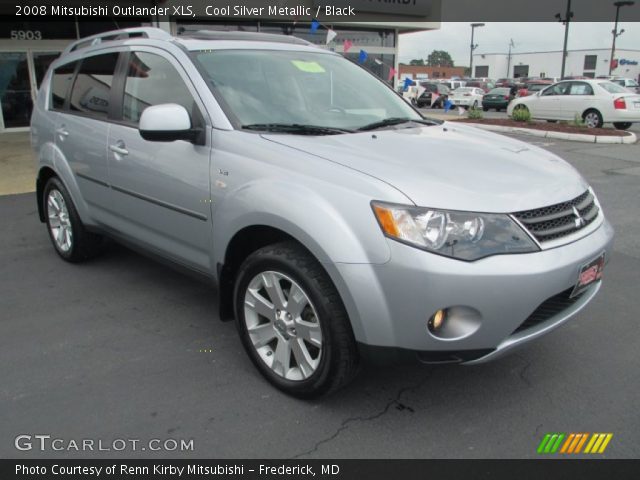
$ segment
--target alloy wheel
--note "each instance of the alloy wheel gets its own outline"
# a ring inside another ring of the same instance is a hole
[[[600,119],[597,113],[593,112],[589,112],[589,113],[585,115],[584,120],[587,127],[591,128],[595,128],[599,125],[600,121]]]
[[[49,227],[50,231],[56,245],[61,251],[66,253],[72,248],[73,242],[73,232],[68,210],[65,200],[60,191],[56,189],[52,189],[49,193],[46,201]]]
[[[287,380],[300,381],[307,379],[316,371],[320,363],[323,347],[323,340],[319,317],[307,294],[300,285],[282,273],[274,271],[265,271],[255,276],[249,283],[244,296],[244,319],[250,341],[261,359],[274,373]]]

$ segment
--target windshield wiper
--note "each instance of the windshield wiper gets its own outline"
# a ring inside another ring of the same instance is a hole
[[[314,125],[298,124],[272,123],[264,123],[262,124],[256,124],[242,125],[241,129],[275,132],[281,132],[305,135],[331,135],[349,133],[354,133],[354,130],[332,127]]]
[[[372,130],[385,127],[390,126],[413,122],[414,123],[419,123],[432,126],[439,123],[425,119],[414,119],[398,117],[390,117],[358,128],[359,131],[365,131]]]

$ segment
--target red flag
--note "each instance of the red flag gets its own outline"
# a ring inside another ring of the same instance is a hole
[[[353,44],[350,40],[346,39],[343,44],[344,49],[344,53],[347,53],[349,49],[353,46]]]
[[[388,81],[390,81],[394,78],[397,73],[397,71],[392,67],[391,66],[388,77]]]

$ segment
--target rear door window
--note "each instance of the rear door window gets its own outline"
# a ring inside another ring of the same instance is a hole
[[[83,59],[71,91],[69,110],[73,112],[83,113],[99,119],[108,119],[111,97],[111,89],[119,54],[117,52],[92,56]]]
[[[67,64],[57,67],[52,74],[51,89],[51,100],[50,107],[54,110],[65,110],[69,91],[77,63],[78,62],[72,62]]]
[[[593,95],[593,91],[592,87],[588,84],[583,82],[572,82],[569,92],[569,95]]]

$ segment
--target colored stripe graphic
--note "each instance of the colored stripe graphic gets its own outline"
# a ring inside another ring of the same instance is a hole
[[[589,454],[603,454],[614,435],[611,433],[571,433],[567,434],[561,433],[546,433],[538,447],[537,453],[542,454],[552,454],[556,453],[567,454],[578,454],[582,453]]]
[[[551,454],[556,453],[562,442],[565,437],[565,433],[547,433],[544,437],[538,447],[537,452],[541,454]]]

